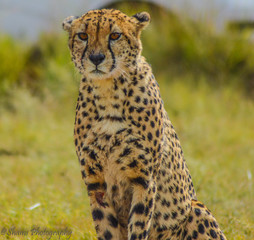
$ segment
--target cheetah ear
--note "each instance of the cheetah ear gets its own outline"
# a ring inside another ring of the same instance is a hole
[[[76,16],[70,16],[65,19],[64,20],[62,24],[63,29],[66,31],[70,32],[71,26],[71,25],[73,21],[74,20],[80,17]]]
[[[138,13],[132,16],[132,19],[134,19],[134,21],[136,24],[138,28],[138,30],[141,30],[145,28],[150,22],[150,14],[146,12],[142,12]]]

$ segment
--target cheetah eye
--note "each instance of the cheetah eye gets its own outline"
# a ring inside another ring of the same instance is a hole
[[[121,34],[122,33],[113,32],[115,33],[111,33],[109,37],[111,41],[112,40],[116,40],[120,38]]]
[[[83,41],[87,41],[88,39],[88,34],[86,33],[78,33],[79,40],[80,39]]]

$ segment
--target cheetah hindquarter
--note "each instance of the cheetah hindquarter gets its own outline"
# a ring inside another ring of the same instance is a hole
[[[208,209],[201,203],[197,201],[191,178],[183,156],[179,141],[165,110],[160,95],[158,85],[149,66],[141,55],[142,48],[140,37],[142,29],[148,25],[150,18],[149,13],[143,12],[130,17],[117,10],[104,10],[92,10],[80,17],[68,17],[63,23],[63,27],[69,34],[69,46],[73,62],[82,75],[77,103],[74,134],[76,150],[80,162],[82,175],[88,191],[92,215],[94,221],[98,239],[113,240],[126,239],[130,240],[141,239],[182,239],[186,240],[195,239],[225,239],[216,221]]]

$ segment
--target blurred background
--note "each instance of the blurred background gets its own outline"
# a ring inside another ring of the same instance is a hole
[[[152,1],[68,0],[22,0],[0,0],[0,227],[13,227],[29,230],[34,225],[44,228],[55,229],[71,228],[72,232],[72,239],[96,239],[85,188],[82,181],[73,141],[73,129],[76,101],[80,76],[72,64],[67,44],[67,36],[61,29],[62,20],[69,15],[79,16],[92,9],[103,8],[116,8],[130,15],[143,11],[148,11],[152,18],[151,25],[142,33],[143,54],[151,65],[160,87],[166,109],[179,136],[199,199],[204,202],[216,217],[228,239],[254,239],[254,111],[254,0],[156,0]],[[8,239],[45,239],[45,237],[26,237],[11,235]]]

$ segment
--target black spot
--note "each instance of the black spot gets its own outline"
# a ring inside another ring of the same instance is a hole
[[[192,222],[193,218],[192,216],[189,216],[188,221],[190,224]]]
[[[144,111],[144,107],[140,107],[135,110],[139,113],[140,113]]]
[[[126,80],[125,79],[125,77],[124,79],[121,75],[119,78],[119,79],[122,85]]]
[[[126,129],[127,128],[123,128],[119,130],[115,133],[118,134],[119,134],[125,131]]]
[[[105,137],[107,141],[109,141],[111,137],[111,135],[106,134]]]
[[[84,148],[82,149],[84,152],[89,151],[89,147],[88,146],[84,146],[86,147],[82,147]]]
[[[130,240],[136,240],[137,238],[137,236],[134,232],[131,236]]]
[[[172,219],[175,219],[177,216],[177,212],[172,212]]]
[[[91,86],[88,86],[87,91],[89,93],[91,93],[93,89]]]
[[[141,177],[136,177],[138,178],[132,178],[131,181],[133,184],[139,184],[143,186],[145,190],[146,189],[148,188],[148,181]]]
[[[95,169],[89,166],[88,171],[90,175],[96,175],[95,171],[93,170]]]
[[[113,104],[113,106],[112,104],[113,108],[117,109],[121,106],[118,104]]]
[[[205,229],[203,225],[204,224],[199,224],[198,227],[198,232],[202,234],[204,234],[205,233]]]
[[[201,210],[199,208],[195,208],[194,211],[196,215],[196,216],[200,216],[201,214]]]
[[[150,131],[147,136],[149,141],[151,141],[153,137]]]
[[[131,152],[131,148],[126,147],[123,152],[120,156],[121,157],[123,157],[129,155]]]
[[[212,229],[211,228],[210,233],[211,237],[213,238],[217,238],[217,236],[216,232]]]
[[[198,237],[198,232],[195,230],[194,230],[192,235],[193,239],[197,239]]]
[[[109,223],[112,227],[117,228],[118,224],[118,220],[111,214],[110,215],[109,214],[107,218],[109,222]]]
[[[147,204],[149,204],[149,208],[152,208],[153,204],[153,199],[150,199],[149,203]]]
[[[187,233],[188,233],[186,229],[185,229],[183,233],[183,237],[182,235],[183,239],[186,237]]]
[[[137,103],[139,103],[141,99],[140,98],[139,96],[136,96],[135,101]]]
[[[117,191],[118,188],[117,185],[113,185],[112,188],[112,190],[113,192]]]
[[[160,133],[158,129],[156,132],[156,137],[159,137]]]
[[[131,121],[132,125],[133,125],[139,128],[141,125],[141,124],[135,121]]]
[[[209,223],[208,220],[205,220],[204,222],[206,227],[209,227]]]
[[[96,160],[97,157],[95,152],[92,150],[89,155],[93,160]]]
[[[141,86],[140,89],[140,91],[144,93],[145,91],[145,87]]]
[[[167,221],[169,219],[170,215],[170,214],[164,214],[163,218],[165,218],[163,219]]]
[[[134,92],[133,89],[130,89],[128,95],[128,97],[134,96],[133,95]]]
[[[204,208],[204,205],[200,203],[197,203],[197,206]]]
[[[100,187],[100,183],[91,183],[93,184],[88,184],[87,187],[88,192],[89,191],[96,190]]]
[[[139,214],[143,214],[145,209],[144,204],[140,203],[137,204],[133,207],[132,212],[141,215]]]
[[[102,220],[104,217],[104,216],[103,212],[99,209],[94,209],[92,212],[92,216],[94,221],[98,220]]]
[[[129,113],[132,113],[135,109],[136,108],[132,106],[130,107],[129,108]]]
[[[193,237],[189,236],[188,235],[187,240],[192,240],[192,238]]]
[[[137,221],[136,223],[135,221],[135,226],[138,226],[142,229],[144,229],[145,225],[145,222],[143,221],[144,222]]]
[[[105,240],[111,240],[112,239],[112,235],[107,229],[104,233]]]
[[[182,216],[183,215],[185,214],[185,210],[183,209],[182,208],[180,212]],[[180,202],[181,202],[181,201],[180,200]]]
[[[148,99],[146,98],[145,97],[143,101],[144,105],[147,105],[148,103]]]
[[[83,111],[82,114],[83,117],[87,117],[88,115],[89,114],[85,111]]]
[[[218,223],[217,225],[216,221],[213,221],[214,227],[217,228],[218,228]]]
[[[137,166],[137,161],[135,160],[133,160],[128,166],[132,168],[133,168]]]
[[[99,105],[99,109],[104,110],[106,109],[106,107],[101,105]]]

